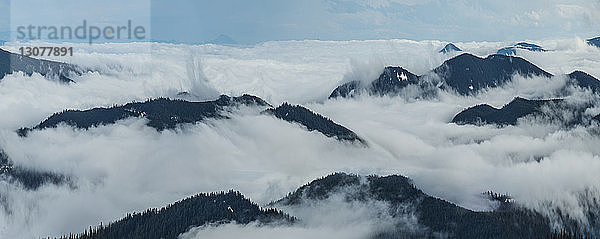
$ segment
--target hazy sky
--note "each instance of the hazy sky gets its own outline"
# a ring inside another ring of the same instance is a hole
[[[239,0],[205,1],[178,0],[174,1],[152,1],[153,36],[158,39],[192,41],[210,40],[221,34],[227,35],[241,43],[252,43],[271,40],[310,39],[333,40],[364,39],[383,39],[398,38],[419,40],[432,39],[455,41],[488,41],[534,39],[542,39],[577,36],[586,38],[600,34],[600,0],[573,0],[569,1],[545,0],[522,1],[518,0],[375,0],[269,0],[255,1]]]
[[[261,0],[257,1],[239,0],[222,0],[218,1],[200,0],[135,0],[126,2],[113,0],[102,1],[54,0],[22,0],[16,1],[0,0],[0,32],[6,33],[10,27],[25,22],[80,22],[84,19],[117,20],[121,22],[132,19],[151,24],[152,40],[194,43],[209,41],[223,34],[242,44],[251,44],[265,41],[315,39],[325,40],[374,39],[386,39],[395,38],[421,40],[430,39],[453,41],[488,41],[561,38],[578,36],[584,38],[600,35],[600,0],[532,0],[528,1],[512,0],[340,0]],[[33,5],[46,6],[40,9],[27,7]],[[7,15],[13,20],[10,24]]]

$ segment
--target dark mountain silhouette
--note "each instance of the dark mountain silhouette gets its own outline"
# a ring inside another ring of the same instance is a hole
[[[54,114],[33,128],[22,128],[17,131],[20,136],[26,137],[30,131],[57,127],[62,124],[81,129],[113,124],[120,120],[135,117],[148,119],[147,125],[159,131],[174,129],[180,124],[195,123],[211,118],[228,118],[227,114],[229,109],[240,105],[271,107],[267,102],[255,96],[245,95],[238,97],[232,97],[221,95],[218,100],[202,102],[192,102],[176,99],[161,98],[147,101],[130,103],[125,105],[106,108],[95,108],[87,110],[68,110]],[[293,106],[285,103],[278,107],[265,110],[264,113],[271,114],[280,119],[304,125],[309,131],[317,130],[326,136],[345,141],[356,141],[365,144],[363,140],[350,130],[332,121],[301,106]]]
[[[600,37],[595,37],[597,38],[594,38],[586,40],[586,42],[590,45],[597,47],[599,47],[600,49]]]
[[[32,75],[34,73],[38,73],[46,77],[56,79],[62,82],[68,83],[73,82],[69,77],[75,75],[81,75],[83,71],[76,66],[64,63],[38,59],[13,53],[0,49],[0,79],[1,79],[8,74],[15,72],[21,71],[28,75]]]
[[[576,85],[582,88],[586,88],[591,90],[594,92],[600,92],[600,80],[584,72],[580,71],[575,71],[567,75],[569,76],[568,77],[573,81],[569,83],[572,85]]]
[[[379,78],[370,83],[366,90],[369,93],[375,95],[384,95],[397,93],[401,89],[411,84],[419,84],[419,77],[412,73],[401,67],[386,67],[383,72],[379,77]],[[363,88],[361,81],[351,81],[336,88],[328,98],[346,97],[350,97],[354,94],[358,94]]]
[[[396,92],[401,89],[411,84],[418,84],[419,82],[418,76],[408,71],[401,67],[386,67],[383,73],[376,80],[371,83],[371,94],[384,95],[390,94]]]
[[[509,56],[516,55],[517,53],[515,48],[513,47],[506,47],[498,50],[496,54],[500,55],[504,55]]]
[[[498,203],[495,210],[482,212],[471,211],[444,200],[430,196],[414,186],[411,180],[403,176],[395,175],[382,177],[374,175],[364,177],[351,174],[336,173],[313,181],[299,188],[285,197],[268,205],[269,209],[264,209],[253,203],[238,192],[234,191],[215,193],[202,193],[169,205],[160,209],[149,209],[142,213],[127,214],[127,216],[106,226],[102,225],[79,234],[60,237],[81,239],[98,238],[177,238],[180,234],[188,231],[192,228],[209,224],[218,225],[228,223],[246,224],[256,222],[260,225],[271,225],[292,224],[303,218],[294,218],[275,208],[288,206],[301,207],[305,206],[312,207],[313,203],[340,195],[346,202],[364,202],[373,200],[383,202],[389,205],[387,213],[395,218],[406,218],[407,215],[416,216],[417,225],[410,225],[411,229],[407,230],[400,222],[396,228],[389,228],[374,234],[372,238],[382,239],[389,238],[451,238],[544,238],[554,232],[549,220],[540,214],[515,205],[509,195],[487,192],[489,199]],[[588,231],[575,225],[565,225],[561,231],[565,234]]]
[[[270,106],[267,102],[257,97],[249,95],[244,95],[240,97],[232,97],[221,95],[218,100],[203,102],[192,102],[162,98],[107,108],[96,108],[88,110],[67,110],[53,115],[36,126],[32,128],[25,128],[18,131],[21,136],[26,136],[29,131],[49,128],[53,128],[60,124],[64,124],[82,129],[104,125],[113,124],[117,121],[132,117],[143,117],[149,120],[147,125],[161,131],[167,129],[174,129],[177,125],[187,123],[195,123],[210,118],[228,118],[223,112],[225,108],[230,106],[245,105]]]
[[[534,113],[541,113],[540,111],[542,106],[548,103],[557,103],[563,100],[547,100],[541,101],[533,100],[529,100],[518,97],[500,109],[498,109],[486,104],[474,106],[461,112],[454,117],[452,121],[453,123],[462,124],[487,124],[510,125],[516,125],[518,119]]]
[[[141,213],[126,214],[127,216],[106,226],[101,225],[79,234],[60,237],[60,238],[89,239],[175,239],[181,234],[188,231],[192,228],[214,223],[218,224],[231,223],[246,224],[258,221],[261,225],[272,224],[292,224],[296,219],[276,209],[263,209],[236,191],[231,190],[227,192],[211,193],[204,193],[193,196],[169,205],[160,209],[149,209]]]
[[[272,206],[299,206],[308,205],[312,202],[326,199],[336,195],[341,195],[347,202],[356,201],[376,200],[390,203],[389,213],[394,217],[401,217],[407,215],[415,215],[422,229],[417,232],[411,232],[404,229],[399,225],[396,229],[379,233],[373,238],[434,238],[434,235],[445,235],[449,238],[540,238],[552,232],[549,221],[538,213],[520,208],[508,202],[503,202],[496,210],[488,212],[477,212],[466,209],[441,199],[431,197],[415,187],[408,178],[396,175],[383,177],[375,176],[362,177],[341,173],[337,173],[314,181],[301,187],[284,198],[269,205]]]
[[[462,51],[461,49],[456,46],[452,43],[448,43],[444,48],[439,51],[439,53],[448,54],[454,52],[458,52]]]
[[[265,111],[266,114],[271,114],[280,119],[290,122],[302,125],[310,131],[316,131],[320,132],[326,136],[345,141],[357,141],[365,145],[365,142],[352,131],[342,126],[323,116],[313,112],[310,110],[298,105],[291,105],[287,103],[284,103],[276,108],[272,108]]]
[[[538,45],[524,42],[520,42],[520,43],[515,44],[515,48],[516,47],[520,49],[524,49],[532,51],[539,51],[543,52],[548,51]]]
[[[519,42],[521,43],[518,43],[513,46],[503,48],[498,50],[496,54],[502,55],[506,55],[508,56],[517,54],[517,49],[521,49],[531,51],[544,52],[548,51],[539,46],[539,45],[523,42]]]
[[[572,126],[578,124],[582,124],[586,122],[584,112],[587,106],[576,106],[567,104],[564,100],[560,99],[544,100],[530,100],[518,97],[500,109],[495,108],[486,104],[478,105],[464,110],[458,114],[452,119],[452,123],[461,124],[472,124],[476,125],[489,124],[494,124],[502,126],[509,125],[516,125],[519,119],[528,116],[534,116],[544,120],[557,121],[566,126]],[[566,116],[561,112],[568,111],[573,115]],[[542,111],[543,107],[547,107],[550,111]]]
[[[338,87],[332,92],[329,98],[346,97],[351,97],[357,94],[364,92],[374,95],[390,95],[397,94],[399,90],[409,85],[417,85],[424,89],[434,89],[437,87],[457,92],[463,95],[467,95],[475,93],[485,88],[501,86],[510,81],[515,74],[527,76],[537,76],[552,77],[552,75],[529,62],[523,59],[518,57],[499,55],[492,55],[485,58],[481,58],[468,53],[465,53],[446,61],[440,66],[432,70],[429,75],[417,76],[400,67],[386,67],[380,77],[369,84],[363,84],[359,81],[355,81],[349,82]],[[439,78],[439,82],[434,81],[430,80]]]
[[[0,150],[0,180],[7,181],[11,183],[16,183],[20,185],[24,188],[28,190],[35,190],[42,186],[46,184],[66,184],[70,183],[70,178],[64,175],[59,174],[50,172],[45,172],[33,169],[26,168],[21,166],[15,165],[13,163],[4,152],[5,151]]]
[[[333,91],[328,98],[330,99],[333,98],[341,97],[345,98],[354,96],[355,94],[359,94],[362,89],[362,83],[359,81],[350,81],[339,86],[335,89]]]
[[[492,55],[485,58],[481,58],[470,54],[465,53],[460,55],[445,62],[439,67],[434,69],[433,72],[441,77],[444,82],[444,86],[456,91],[461,94],[465,95],[490,87],[502,86],[511,80],[514,74],[526,76],[540,76],[551,77],[552,75],[529,62],[521,58],[517,57],[498,55]]]

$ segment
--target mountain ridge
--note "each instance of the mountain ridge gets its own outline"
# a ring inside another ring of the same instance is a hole
[[[74,187],[69,176],[52,172],[43,171],[26,167],[15,165],[5,152],[0,148],[0,180],[22,186],[26,190],[36,190],[41,187],[48,184],[61,185],[67,184],[72,187]]]
[[[519,49],[531,51],[536,52],[546,52],[547,50],[538,45],[530,43],[524,42],[519,42],[512,46],[502,48],[498,50],[496,54],[509,56],[512,55],[517,55],[517,50]]]
[[[513,238],[517,235],[526,235],[531,236],[548,234],[551,230],[547,219],[537,213],[522,209],[508,202],[502,202],[498,209],[490,212],[476,212],[466,209],[444,200],[430,196],[414,186],[409,178],[399,175],[380,176],[372,175],[364,177],[353,174],[335,173],[325,177],[317,179],[300,187],[285,197],[268,205],[280,208],[291,206],[297,207],[309,202],[326,200],[334,195],[341,195],[344,201],[355,202],[374,200],[385,202],[390,204],[389,213],[395,218],[407,214],[416,215],[418,223],[425,229],[419,232],[408,232],[400,227],[378,233],[374,238],[425,238],[430,238],[436,235],[445,235],[449,238]]]
[[[438,53],[447,54],[455,52],[461,52],[462,50],[458,47],[452,43],[449,43],[443,47]]]
[[[490,55],[485,58],[482,58],[469,53],[463,53],[446,61],[426,74],[418,76],[401,67],[385,67],[383,73],[376,79],[368,84],[365,84],[360,81],[350,81],[335,88],[330,95],[329,99],[341,97],[345,98],[354,96],[364,91],[371,95],[391,95],[396,94],[402,89],[409,85],[419,86],[423,89],[430,89],[439,88],[456,92],[461,95],[468,95],[476,93],[486,88],[502,86],[512,80],[514,74],[526,76],[536,76],[551,77],[554,76],[521,57],[498,55]],[[392,73],[402,73],[402,75],[394,74]]]
[[[415,215],[420,227],[418,231],[408,230],[401,224],[380,230],[370,237],[375,239],[394,238],[434,238],[443,234],[447,238],[542,238],[555,232],[548,219],[536,212],[518,206],[510,200],[506,200],[507,196],[490,193],[499,204],[495,210],[478,212],[463,208],[445,200],[428,195],[416,187],[409,178],[399,175],[379,176],[375,175],[365,176],[343,173],[334,173],[308,182],[282,198],[267,205],[267,209],[263,209],[237,191],[201,193],[168,205],[160,209],[149,209],[141,213],[133,213],[108,225],[90,229],[84,233],[61,238],[87,239],[92,238],[172,238],[192,228],[212,223],[217,226],[227,223],[235,223],[243,225],[253,222],[259,222],[258,226],[271,225],[292,225],[304,219],[290,216],[280,209],[291,206],[296,207],[308,206],[313,207],[315,202],[326,200],[340,194],[345,202],[350,203],[373,200],[388,203],[388,211],[379,213],[388,213],[395,218],[402,218],[407,215]],[[564,225],[564,232],[575,232],[579,229],[577,225]]]
[[[366,146],[366,142],[358,136],[358,135],[347,128],[332,121],[332,120],[299,105],[291,105],[286,102],[275,108],[267,109],[264,113],[272,115],[280,119],[293,123],[297,123],[304,126],[309,131],[317,131],[328,137],[343,141],[358,142]]]
[[[13,53],[0,48],[0,80],[8,74],[19,71],[23,72],[27,75],[31,75],[34,73],[38,73],[47,78],[55,78],[64,83],[71,83],[75,82],[69,78],[73,75],[81,75],[84,71],[76,66],[70,64],[34,58]]]
[[[258,97],[245,94],[239,97],[230,97],[222,94],[218,99],[212,101],[198,102],[192,102],[176,99],[160,98],[139,102],[130,103],[120,106],[115,106],[107,108],[94,108],[86,110],[68,110],[54,114],[39,124],[31,128],[23,128],[18,130],[19,136],[27,136],[27,133],[33,130],[40,130],[48,128],[54,128],[61,124],[66,124],[77,128],[84,129],[104,125],[113,124],[117,121],[133,117],[143,117],[149,120],[148,125],[160,131],[168,129],[174,129],[177,125],[185,123],[195,123],[208,118],[228,118],[222,112],[229,106],[246,105],[269,106],[271,105]]]
[[[593,46],[600,48],[600,37],[594,37],[596,38],[592,38],[585,41],[590,45]]]
[[[256,204],[237,191],[231,190],[225,192],[202,193],[177,201],[159,209],[155,208],[148,209],[141,213],[129,213],[124,217],[105,226],[101,224],[82,233],[66,236],[61,236],[60,239],[135,239],[139,238],[150,239],[175,238],[193,228],[210,224],[220,224],[233,223],[244,225],[254,222],[258,222],[262,225],[270,225],[291,224],[298,220],[279,210],[271,208],[265,209]]]
[[[584,113],[588,106],[573,106],[567,103],[562,99],[531,100],[519,97],[515,97],[512,101],[500,108],[496,108],[486,104],[482,104],[467,108],[454,116],[451,122],[460,125],[477,125],[494,124],[500,126],[517,125],[519,119],[530,116],[534,116],[553,121],[557,121],[568,127],[576,125],[584,124],[589,121],[585,119]],[[544,112],[543,107],[558,109],[551,112]],[[567,116],[561,113],[562,109],[573,113]]]

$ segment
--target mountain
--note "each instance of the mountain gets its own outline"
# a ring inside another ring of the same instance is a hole
[[[372,82],[370,90],[372,94],[381,95],[385,95],[393,93],[409,85],[414,84],[418,84],[419,80],[418,76],[408,71],[401,67],[386,67],[383,73],[379,77],[379,78]]]
[[[502,126],[509,125],[516,125],[519,119],[528,116],[534,116],[553,121],[559,120],[563,125],[570,126],[577,124],[581,124],[585,122],[584,112],[586,107],[573,106],[569,105],[562,99],[542,100],[530,100],[518,97],[500,109],[495,108],[489,105],[485,104],[475,106],[462,111],[453,118],[451,122],[462,125],[467,124],[479,125],[486,124],[494,124]],[[563,114],[563,110],[572,113],[568,115]],[[544,111],[544,106],[552,111]]]
[[[526,76],[540,76],[551,77],[552,75],[529,62],[521,58],[501,55],[491,55],[485,58],[482,58],[466,53],[449,60],[445,62],[440,66],[434,69],[433,72],[442,78],[445,87],[449,87],[461,94],[465,95],[490,87],[502,86],[511,80],[514,74],[518,74]]]
[[[106,108],[95,108],[87,110],[67,110],[54,114],[36,126],[29,128],[22,128],[17,131],[20,136],[26,137],[30,131],[57,127],[62,124],[81,129],[87,129],[98,126],[114,124],[118,121],[130,118],[144,118],[148,120],[147,125],[161,131],[176,128],[179,124],[196,123],[211,118],[228,118],[227,113],[230,108],[242,105],[264,107],[272,107],[267,102],[255,96],[245,95],[238,97],[230,97],[222,94],[217,100],[202,102],[193,102],[177,99],[160,98],[141,102],[129,103],[125,105]],[[278,107],[267,109],[263,113],[270,114],[280,119],[303,125],[310,131],[318,131],[329,137],[344,141],[357,141],[365,145],[365,141],[360,138],[352,131],[332,121],[301,106],[293,106],[285,103]]]
[[[591,90],[596,93],[600,92],[600,80],[584,72],[580,71],[575,71],[567,75],[572,82],[569,83],[572,85],[576,85],[582,88],[586,88]]]
[[[291,105],[287,103],[284,103],[278,107],[266,110],[265,113],[273,115],[278,118],[293,123],[297,123],[304,126],[309,131],[318,131],[328,137],[335,138],[342,141],[360,142],[361,144],[365,144],[365,141],[360,138],[355,133],[348,129],[319,114],[315,113],[310,110],[298,105]]]
[[[504,55],[509,56],[516,55],[517,53],[515,48],[513,47],[506,47],[498,50],[496,54],[500,55]]]
[[[369,94],[383,96],[381,95],[395,94],[401,89],[412,84],[419,84],[419,77],[412,73],[401,67],[392,67],[390,66],[385,68],[382,74],[375,80],[370,83],[366,89]],[[356,94],[358,94],[365,88],[360,81],[351,81],[338,87],[330,94],[329,98],[346,97],[350,97]]]
[[[417,85],[423,89],[434,89],[438,87],[457,92],[462,95],[467,95],[475,93],[485,88],[502,86],[510,81],[515,74],[527,76],[537,76],[552,77],[553,75],[543,70],[524,59],[518,57],[499,55],[491,55],[485,58],[481,58],[468,53],[464,53],[446,61],[440,66],[434,69],[428,74],[420,76],[415,75],[400,67],[386,67],[381,75],[375,80],[369,84],[365,84],[358,81],[354,81],[343,84],[334,89],[329,98],[345,97],[349,97],[366,92],[372,95],[391,95],[399,93],[399,90],[409,85]],[[439,78],[439,83],[429,80]]]
[[[531,51],[541,52],[545,52],[548,50],[543,49],[541,46],[534,44],[523,42],[519,42],[521,43],[518,43],[513,46],[503,48],[498,50],[496,54],[502,55],[506,55],[508,56],[517,54],[517,49],[521,49]]]
[[[456,46],[452,43],[448,43],[444,48],[439,51],[439,53],[448,54],[454,52],[458,52],[462,51],[461,49]]]
[[[335,89],[333,91],[328,98],[330,99],[339,97],[346,98],[351,97],[357,94],[359,94],[362,89],[362,83],[359,81],[350,81],[339,86]]]
[[[600,37],[595,37],[597,38],[594,38],[586,40],[586,42],[590,45],[595,46],[600,48]]]
[[[211,44],[224,45],[235,45],[239,43],[237,42],[227,35],[221,34],[216,38],[205,43]]]
[[[373,238],[433,238],[442,235],[448,238],[539,238],[551,233],[549,221],[539,214],[519,207],[505,200],[500,205],[496,210],[485,212],[477,212],[466,209],[446,201],[427,195],[413,185],[409,178],[396,175],[382,177],[378,176],[370,176],[364,177],[342,173],[337,173],[315,180],[301,187],[294,192],[269,205],[279,207],[293,206],[298,207],[313,205],[313,202],[325,200],[331,197],[339,196],[348,202],[356,202],[372,200],[382,201],[389,204],[389,213],[395,218],[402,218],[408,215],[415,215],[422,229],[416,232],[408,230],[400,225],[393,229],[379,233]]]
[[[81,75],[83,71],[76,66],[64,63],[32,58],[32,57],[23,56],[19,54],[12,53],[2,49],[0,49],[0,79],[1,79],[8,74],[19,71],[21,71],[28,75],[32,75],[34,73],[38,73],[49,78],[55,78],[62,82],[67,83],[74,82],[68,77],[75,75]]]
[[[77,235],[64,236],[60,238],[89,239],[175,239],[181,234],[190,230],[191,228],[215,223],[222,224],[234,222],[245,225],[253,222],[257,222],[263,225],[270,224],[289,224],[294,223],[296,219],[276,209],[263,209],[236,191],[231,190],[227,192],[211,193],[204,193],[193,196],[169,205],[160,209],[149,209],[141,213],[126,214],[127,216],[106,226],[101,225]]]
[[[174,129],[177,125],[187,123],[195,123],[210,118],[228,118],[223,112],[228,107],[242,105],[270,106],[267,102],[257,97],[249,95],[244,95],[240,97],[231,97],[223,95],[216,100],[204,102],[192,102],[162,98],[141,102],[131,103],[121,106],[115,106],[108,108],[96,108],[88,110],[68,110],[58,113],[56,113],[33,128],[25,128],[18,131],[21,136],[26,136],[29,131],[56,127],[60,124],[64,124],[82,129],[104,125],[113,124],[117,121],[133,117],[142,117],[148,119],[147,125],[161,131],[167,129]]]
[[[299,188],[285,197],[269,204],[269,209],[264,209],[253,203],[237,191],[199,194],[174,203],[160,209],[149,209],[141,213],[128,214],[123,218],[106,226],[102,225],[88,230],[81,234],[65,236],[60,238],[90,239],[131,238],[177,238],[180,234],[188,231],[192,228],[210,224],[218,225],[228,223],[248,224],[256,221],[259,226],[272,225],[291,225],[303,219],[290,216],[274,207],[284,208],[291,206],[296,208],[315,207],[315,202],[323,201],[332,198],[342,198],[345,203],[357,203],[373,201],[386,203],[387,211],[375,213],[388,214],[398,221],[395,227],[382,228],[371,237],[375,239],[401,238],[545,238],[554,232],[548,219],[536,212],[517,206],[508,196],[488,192],[484,194],[497,205],[494,210],[478,212],[463,208],[447,201],[428,195],[414,186],[409,178],[400,175],[380,176],[373,175],[365,177],[346,173],[335,173],[328,176],[317,179]],[[563,225],[562,235],[571,232],[585,232],[590,231],[582,227],[575,225]],[[402,223],[408,217],[415,218],[417,225]]]
[[[4,151],[0,150],[0,180],[18,184],[19,185],[28,190],[35,190],[42,186],[46,184],[55,184],[57,185],[70,183],[70,178],[64,175],[59,174],[50,172],[46,172],[27,168],[13,164]]]

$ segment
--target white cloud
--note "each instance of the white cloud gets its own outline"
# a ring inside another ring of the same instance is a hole
[[[277,227],[250,225],[245,226],[243,225],[227,224],[217,227],[195,228],[179,237],[181,239],[194,239],[211,238],[215,239],[240,238],[258,239],[263,238],[281,238],[283,237],[291,239],[316,238],[349,239],[360,239],[367,238],[369,234],[365,232],[365,228],[355,226],[341,229],[335,228],[323,227],[313,228],[301,227],[283,226]]]
[[[463,97],[442,93],[437,100],[418,101],[405,97],[366,97],[325,101],[330,92],[342,81],[375,77],[383,65],[400,65],[417,74],[423,74],[452,56],[437,54],[446,42],[432,41],[381,40],[373,41],[320,42],[314,41],[269,42],[252,47],[242,48],[209,45],[197,46],[162,44],[134,44],[76,45],[79,52],[71,61],[102,70],[103,74],[91,73],[75,78],[78,84],[67,86],[47,81],[38,75],[30,77],[14,74],[0,81],[0,102],[11,102],[0,105],[0,122],[0,144],[17,164],[73,175],[78,185],[78,190],[49,186],[37,191],[24,191],[5,184],[0,191],[8,200],[12,214],[0,211],[0,237],[19,237],[25,232],[31,237],[48,236],[80,231],[102,221],[106,223],[133,211],[162,206],[198,192],[237,189],[259,203],[265,203],[283,196],[308,181],[338,171],[364,174],[401,174],[413,178],[415,183],[426,192],[472,209],[487,209],[490,205],[481,200],[480,193],[490,190],[510,193],[520,204],[547,212],[549,203],[566,209],[577,218],[585,209],[585,205],[573,199],[582,191],[589,190],[590,195],[598,195],[600,142],[586,127],[563,131],[551,125],[538,125],[525,122],[522,126],[505,128],[448,125],[452,116],[464,108],[482,103],[501,106],[517,95],[530,98],[549,97],[565,83],[564,76],[551,79],[517,77],[511,85],[473,97]],[[215,92],[236,95],[243,93],[257,94],[275,104],[285,101],[301,103],[353,130],[368,141],[371,147],[365,148],[344,144],[289,123],[245,109],[228,120],[217,120],[184,128],[179,132],[158,132],[145,126],[143,120],[127,120],[114,125],[84,131],[61,127],[33,133],[28,138],[20,138],[13,132],[17,128],[36,124],[52,113],[67,108],[87,108],[175,94],[185,90],[196,92]],[[600,77],[600,50],[587,45],[580,39],[537,41],[551,52],[519,52],[540,67],[555,74],[566,73],[579,69]],[[483,57],[513,42],[458,42],[458,47]],[[301,235],[332,232],[329,228],[309,227],[305,228],[275,228],[281,232],[297,232]],[[260,236],[268,234],[269,230],[229,225],[223,229],[232,233],[245,232]],[[221,230],[209,229],[200,233],[217,233]],[[367,227],[358,227],[357,236]],[[578,93],[573,98],[584,98]]]
[[[216,227],[210,226],[203,226],[195,228],[179,237],[183,239],[202,238],[235,238],[243,235],[244,238],[334,238],[369,238],[381,232],[401,231],[409,235],[424,232],[425,228],[419,225],[413,210],[409,205],[402,209],[405,214],[394,218],[390,214],[390,205],[385,202],[372,200],[360,201],[346,201],[346,193],[352,194],[356,188],[350,187],[337,192],[332,192],[329,198],[323,200],[315,201],[305,198],[302,206],[287,206],[279,207],[291,215],[302,219],[292,226],[260,226],[252,224],[247,226],[233,225],[228,225]]]

